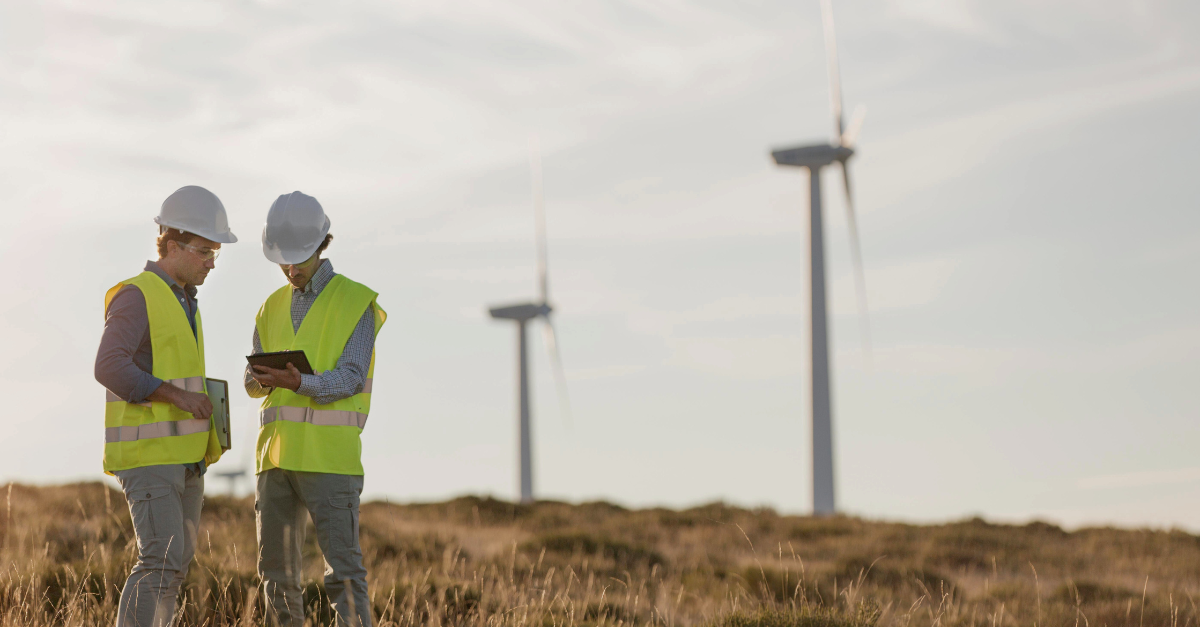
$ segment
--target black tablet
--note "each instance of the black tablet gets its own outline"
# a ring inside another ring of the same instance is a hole
[[[276,369],[286,369],[289,362],[302,374],[315,374],[303,351],[278,351],[280,352],[262,353],[247,356],[248,363],[252,366],[264,366]]]

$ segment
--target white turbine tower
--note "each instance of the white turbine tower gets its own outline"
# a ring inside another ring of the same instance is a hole
[[[527,326],[530,321],[539,317],[543,319],[544,338],[553,367],[564,418],[569,417],[569,410],[565,376],[555,331],[550,315],[553,310],[548,300],[548,280],[545,214],[543,199],[540,153],[532,145],[530,161],[535,220],[535,227],[538,262],[538,277],[539,301],[492,307],[489,312],[493,318],[513,320],[518,326],[518,372],[519,474],[519,495],[521,503],[533,503],[532,439],[527,350]]]
[[[811,321],[810,336],[811,366],[813,514],[822,516],[836,514],[832,427],[832,402],[830,390],[825,258],[820,181],[821,168],[836,163],[840,165],[843,177],[859,308],[863,326],[865,352],[869,353],[869,341],[865,282],[848,162],[854,154],[854,147],[863,118],[863,109],[857,109],[848,129],[844,124],[840,77],[831,4],[830,0],[821,0],[830,87],[830,98],[835,134],[833,142],[776,150],[771,153],[777,165],[808,168],[810,184],[810,237]]]

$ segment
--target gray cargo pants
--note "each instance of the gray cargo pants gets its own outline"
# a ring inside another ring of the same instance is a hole
[[[119,602],[116,627],[163,627],[170,625],[175,615],[178,593],[194,555],[203,500],[204,480],[202,475],[180,464],[148,466],[115,472],[125,494],[129,506],[138,548],[138,560],[125,584]]]
[[[359,500],[363,485],[363,476],[292,471],[275,468],[257,474],[256,513],[259,548],[258,571],[263,583],[269,622],[286,627],[302,627],[304,620],[301,555],[305,534],[305,510],[311,515],[325,563],[324,585],[339,626],[368,627],[372,626],[371,609],[359,540]]]

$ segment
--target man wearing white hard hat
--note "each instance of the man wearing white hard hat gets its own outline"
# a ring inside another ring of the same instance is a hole
[[[143,272],[112,287],[105,296],[105,326],[95,364],[95,378],[107,389],[103,469],[118,479],[128,501],[138,548],[138,559],[121,593],[116,626],[120,627],[164,627],[173,623],[178,593],[194,554],[203,496],[205,469],[220,458],[222,450],[210,419],[213,409],[205,388],[204,335],[196,294],[213,268],[222,244],[236,242],[220,199],[204,188],[188,185],[171,194],[162,204],[159,215],[158,260],[147,262]]]
[[[261,366],[247,367],[244,386],[252,397],[263,398],[256,458],[256,512],[259,547],[258,572],[262,578],[269,620],[285,627],[301,627],[304,623],[301,557],[305,531],[305,511],[311,516],[325,561],[325,588],[340,625],[368,627],[373,623],[359,539],[359,499],[364,485],[360,436],[366,424],[371,400],[375,339],[386,318],[371,289],[334,272],[331,261],[320,257],[332,240],[329,219],[316,199],[298,191],[280,196],[270,208],[262,238],[266,259],[280,266],[288,282],[268,298],[257,315],[252,344],[254,353],[303,350],[315,374],[303,374],[290,362],[284,370]]]

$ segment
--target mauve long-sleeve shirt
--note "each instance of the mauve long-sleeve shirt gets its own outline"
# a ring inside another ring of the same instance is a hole
[[[152,375],[153,357],[145,298],[140,289],[129,284],[120,290],[110,302],[106,311],[105,325],[95,363],[95,379],[114,394],[126,402],[142,404],[164,381]],[[148,261],[144,270],[153,272],[167,283],[185,311],[194,334],[196,330],[195,318],[198,305],[195,286],[181,287],[153,261]]]

